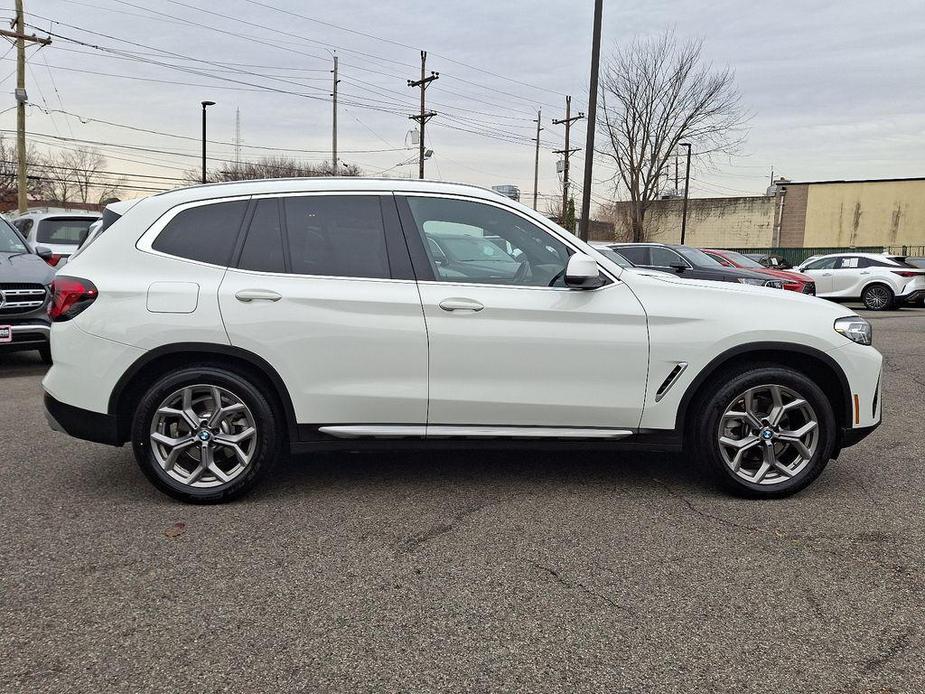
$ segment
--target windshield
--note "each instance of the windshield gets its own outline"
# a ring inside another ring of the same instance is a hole
[[[496,261],[512,263],[518,262],[496,244],[482,238],[461,236],[455,237],[443,237],[435,236],[434,239],[449,257],[460,262],[471,261]]]
[[[91,217],[82,217],[78,218],[53,218],[41,220],[39,223],[36,238],[37,243],[77,245],[91,224],[96,220]]]
[[[743,267],[763,269],[765,267],[758,262],[740,253],[731,251],[726,251],[722,254],[734,263],[735,263]]]
[[[723,265],[703,252],[698,249],[685,246],[674,247],[674,249],[695,266],[701,266],[722,268]]]
[[[27,253],[29,250],[17,232],[4,220],[0,224],[0,253]]]

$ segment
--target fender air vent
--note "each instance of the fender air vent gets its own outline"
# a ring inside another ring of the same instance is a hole
[[[689,364],[686,362],[678,362],[665,379],[657,390],[654,401],[659,402],[670,389],[677,381]]]

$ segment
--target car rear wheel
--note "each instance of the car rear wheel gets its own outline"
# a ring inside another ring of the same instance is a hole
[[[703,414],[692,431],[697,456],[718,483],[727,490],[742,496],[771,498],[787,496],[804,488],[819,476],[830,458],[836,444],[836,423],[829,399],[815,383],[803,374],[788,367],[765,365],[723,375],[701,401]]]
[[[889,310],[894,307],[895,300],[894,293],[890,288],[883,284],[872,284],[864,289],[861,296],[862,301],[867,309],[875,311]]]
[[[141,398],[133,420],[132,441],[136,459],[143,472],[158,489],[175,498],[191,503],[214,503],[231,500],[249,491],[265,476],[280,452],[281,437],[275,428],[273,406],[258,386],[239,374],[212,366],[188,368],[159,378]]]

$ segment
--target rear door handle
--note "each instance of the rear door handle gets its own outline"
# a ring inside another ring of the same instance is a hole
[[[858,274],[862,275],[868,275],[871,273],[868,271],[863,271]]]
[[[448,298],[439,303],[440,308],[450,312],[460,310],[478,312],[484,308],[483,304],[475,300],[464,298]]]
[[[272,290],[256,289],[243,289],[235,293],[235,298],[240,301],[246,303],[254,301],[266,301],[275,302],[281,299],[282,295]]]
[[[827,273],[822,273],[822,276],[825,277],[831,276],[833,274],[830,272],[825,272]]]

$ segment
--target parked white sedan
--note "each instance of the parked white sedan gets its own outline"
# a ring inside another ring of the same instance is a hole
[[[925,298],[925,270],[906,262],[903,256],[869,253],[839,253],[809,259],[796,269],[813,277],[816,283],[816,296],[832,299],[860,299],[868,309],[877,311],[890,309],[899,304],[915,304]]]

